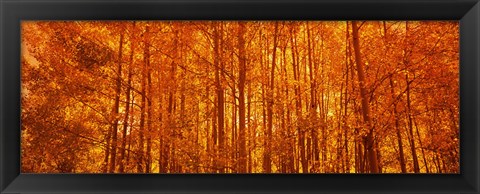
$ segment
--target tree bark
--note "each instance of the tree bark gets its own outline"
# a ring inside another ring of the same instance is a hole
[[[148,60],[147,54],[148,50],[147,39],[146,37],[148,36],[149,30],[148,26],[147,26],[144,33],[144,45],[143,62],[141,78],[141,103],[140,107],[141,111],[140,116],[139,137],[139,143],[138,150],[136,154],[138,159],[137,164],[137,172],[144,172],[144,162],[145,164],[144,155],[144,134],[145,127],[146,99],[146,79]]]
[[[411,114],[411,107],[410,88],[411,80],[409,80],[409,77],[408,72],[409,74],[408,70],[405,74],[406,89],[407,103],[407,115],[408,129],[410,140],[410,145],[414,166],[414,172],[419,174],[420,170],[418,160],[418,156],[417,156],[415,143],[413,131],[413,123]],[[404,64],[406,67],[407,70],[409,66],[409,59],[406,46],[405,45],[404,52]],[[406,21],[405,24],[406,31],[405,34],[405,40],[406,42],[409,38],[409,30],[408,21]]]
[[[392,107],[393,105],[392,113],[395,121],[395,128],[397,139],[397,143],[399,147],[399,161],[402,173],[406,173],[406,167],[405,160],[404,151],[401,133],[400,129],[400,125],[399,123],[400,119],[398,115],[396,97],[394,89],[394,83],[392,79],[393,75],[392,73],[389,78],[390,88],[390,94],[392,102]],[[385,20],[384,22],[383,20],[384,39],[387,50],[389,48],[387,42],[388,38],[388,34],[386,24]]]
[[[391,97],[393,101],[393,107],[392,114],[394,115],[395,125],[396,134],[397,138],[397,142],[399,147],[399,160],[402,173],[406,173],[406,167],[404,153],[403,147],[402,138],[400,130],[399,122],[399,118],[397,110],[397,104],[395,101],[395,95],[393,81],[391,77],[392,77],[391,75],[389,80],[390,82],[390,89]]]
[[[113,109],[113,113],[114,119],[112,126],[112,137],[111,152],[110,163],[109,172],[111,173],[115,172],[116,163],[116,159],[117,141],[118,130],[119,114],[119,104],[121,89],[121,85],[122,77],[121,79],[122,71],[122,53],[123,45],[124,31],[122,28],[122,31],[120,35],[119,45],[118,58],[117,74],[116,85],[115,93],[116,93],[115,97],[115,101]]]
[[[147,103],[147,120],[146,118],[147,126],[147,139],[146,156],[145,173],[150,173],[151,171],[152,155],[151,157],[152,141],[151,143],[152,129],[151,127],[152,123],[152,98],[153,100],[152,89],[151,69],[150,60],[150,52],[149,48],[146,48],[146,52],[147,76],[147,92],[148,93],[144,94],[148,96]]]
[[[377,156],[375,148],[375,144],[373,136],[374,130],[371,121],[370,114],[370,110],[368,97],[367,90],[365,84],[364,66],[361,55],[359,41],[358,26],[356,21],[352,21],[353,38],[353,42],[355,54],[355,60],[357,65],[357,69],[359,85],[361,96],[362,111],[363,115],[364,123],[367,129],[366,144],[366,150],[368,155],[369,161],[369,171],[372,173],[379,173],[378,165]]]
[[[126,97],[125,106],[125,115],[123,123],[122,142],[121,149],[122,147],[120,158],[121,162],[120,163],[119,169],[119,173],[123,173],[125,164],[126,164],[125,157],[127,138],[127,133],[129,124],[130,106],[130,95],[132,84],[132,78],[133,74],[132,70],[133,62],[133,56],[135,47],[134,46],[135,38],[134,40],[133,34],[131,38],[130,36],[130,48],[131,46],[130,55],[130,63],[128,67],[128,73],[126,93],[125,92]],[[132,30],[136,29],[135,28],[135,20],[132,24]]]
[[[247,159],[246,148],[246,140],[245,111],[245,91],[246,67],[245,41],[244,39],[245,29],[245,22],[239,22],[238,46],[239,48],[239,82],[238,86],[239,90],[239,137],[238,141],[239,145],[239,170],[238,172],[242,173],[246,173],[247,168],[246,157]]]
[[[221,77],[224,71],[223,64],[220,57],[220,46],[219,42],[221,37],[218,27],[219,28],[218,24],[214,24],[214,54],[215,76],[216,93],[217,99],[217,122],[218,140],[218,144],[219,144],[217,149],[219,153],[218,156],[220,157],[217,165],[220,165],[220,172],[223,173],[224,171],[224,161],[221,159],[223,155],[224,145],[224,118],[225,114],[224,105],[224,89],[222,84]]]
[[[301,121],[302,117],[302,107],[300,90],[300,86],[297,84],[294,87],[296,112],[297,122],[297,126],[299,154],[300,162],[302,166],[302,172],[308,172],[307,159],[306,161],[305,150],[305,133],[301,127],[299,122]],[[291,48],[292,58],[292,63],[294,74],[294,79],[297,83],[300,78],[300,70],[298,62],[298,55],[296,55],[297,51],[296,39],[294,35],[294,26],[292,26],[292,28],[290,32],[291,38],[291,42],[292,50]]]

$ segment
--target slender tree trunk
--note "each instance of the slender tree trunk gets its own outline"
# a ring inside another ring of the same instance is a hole
[[[160,137],[158,139],[159,144],[158,147],[158,173],[165,173],[166,171],[165,164],[163,160],[164,155],[165,141],[164,143],[165,130],[166,126],[164,120],[164,108],[163,110],[164,97],[162,92],[159,92],[157,100],[158,100],[158,124],[158,133]],[[164,86],[163,85],[162,81],[158,81],[158,88],[162,88]],[[167,121],[168,123],[168,119],[167,117]]]
[[[411,113],[411,107],[410,90],[410,86],[411,82],[409,79],[408,71],[405,75],[406,88],[407,104],[407,118],[408,126],[409,140],[414,167],[414,171],[415,173],[419,173],[420,172],[417,153],[416,154],[416,149],[413,132],[413,123]],[[404,62],[404,64],[408,69],[409,63],[408,55],[406,45],[403,52],[404,56],[403,58]],[[406,43],[409,39],[409,28],[408,21],[406,21],[405,24],[405,41]],[[405,44],[408,45],[410,44]]]
[[[353,128],[354,138],[354,149],[355,167],[355,171],[356,173],[360,172],[364,173],[363,166],[360,165],[363,165],[362,161],[360,145],[362,142],[358,132],[359,128],[355,127]],[[355,73],[354,61],[352,59],[352,44],[349,44],[348,50],[349,52],[349,59],[350,67],[349,65],[350,71],[350,79],[353,81],[350,81],[350,88],[353,94],[354,93],[356,92],[355,88],[357,88],[355,84]],[[356,100],[356,98],[351,98],[352,102],[352,106],[354,110],[358,109],[358,104]]]
[[[286,159],[287,157],[286,172],[289,173],[293,173],[295,168],[294,166],[295,158],[295,140],[294,135],[292,131],[291,122],[292,121],[291,116],[290,102],[289,89],[288,76],[287,65],[287,50],[288,42],[285,42],[285,46],[283,56],[284,54],[284,65],[283,70],[285,75],[284,80],[285,84],[285,88],[286,110],[286,132],[287,148],[287,152]]]
[[[144,162],[145,164],[144,156],[145,152],[144,151],[145,126],[146,100],[146,77],[148,65],[148,60],[147,53],[149,49],[147,43],[146,45],[145,43],[143,57],[144,62],[142,67],[141,82],[141,103],[140,112],[141,110],[140,116],[139,137],[139,144],[137,154],[138,161],[137,162],[137,172],[144,172]],[[149,30],[148,25],[144,33],[144,42],[146,43]]]
[[[264,131],[263,146],[264,150],[267,146],[266,136],[267,124],[267,110],[266,110],[268,106],[267,92],[268,82],[268,76],[264,74],[262,74],[262,121],[263,119],[262,126],[262,130]],[[264,57],[266,58],[261,62],[261,69],[266,72],[268,71],[268,57]],[[268,53],[268,46],[269,48],[268,38],[266,41],[265,50],[264,52]],[[262,169],[263,167],[265,173],[265,154],[264,152],[263,158]]]
[[[392,113],[394,118],[396,135],[397,137],[397,143],[399,147],[399,161],[402,173],[406,173],[406,167],[405,160],[404,151],[401,132],[400,129],[400,125],[399,123],[400,119],[398,115],[396,97],[394,89],[393,75],[392,73],[389,77],[390,89],[390,94],[392,102],[393,110],[392,108]],[[387,43],[388,38],[388,34],[387,30],[386,23],[387,22],[383,21],[384,39],[385,44],[388,51],[389,47]]]
[[[321,135],[321,142],[320,140],[321,148],[321,164],[320,166],[322,170],[323,168],[323,172],[329,172],[328,166],[326,165],[328,160],[327,155],[328,151],[327,140],[327,133],[326,135],[327,128],[328,106],[329,97],[328,90],[326,93],[324,89],[322,89],[320,93],[321,98],[320,96],[318,103],[320,107]],[[328,85],[328,80],[324,74],[324,70],[326,69],[322,65],[320,75],[322,75],[322,83],[323,87],[329,86]],[[324,36],[322,31],[321,38],[320,60],[322,64],[324,61],[323,53],[324,41]],[[327,84],[325,84],[325,80],[327,80]]]
[[[125,115],[123,123],[122,141],[121,150],[120,160],[119,173],[123,173],[124,172],[125,160],[125,153],[127,138],[127,133],[129,124],[130,106],[130,95],[132,84],[132,78],[133,74],[132,69],[133,64],[134,44],[135,40],[134,37],[130,37],[130,64],[128,67],[128,73],[126,93],[125,92],[126,97],[125,106]],[[132,24],[132,30],[134,30],[135,26],[135,20]]]
[[[254,134],[255,127],[251,127],[252,125],[250,118],[251,118],[252,95],[252,88],[250,82],[247,85],[247,103],[248,101],[247,108],[247,115],[246,122],[247,122],[249,126],[247,129],[248,132],[247,135],[249,137],[247,146],[248,154],[248,167],[247,172],[251,173],[253,168],[253,163],[252,150],[255,144],[255,132]]]
[[[353,39],[354,48],[355,52],[355,59],[357,66],[357,70],[359,82],[359,86],[361,95],[361,100],[363,116],[365,125],[367,129],[366,145],[368,157],[369,159],[370,169],[369,169],[371,173],[379,173],[377,157],[374,139],[373,135],[374,131],[373,127],[371,123],[369,102],[368,97],[367,90],[365,84],[364,70],[363,69],[364,65],[361,56],[360,50],[358,29],[356,21],[352,21]]]
[[[207,84],[205,91],[207,100],[206,105],[206,109],[207,113],[205,114],[206,126],[205,132],[206,134],[205,139],[207,140],[205,141],[206,147],[206,153],[212,153],[213,147],[213,143],[212,139],[214,139],[210,137],[210,126],[212,126],[212,132],[213,130],[214,123],[212,117],[210,116],[210,112],[212,112],[210,106],[209,98],[210,96],[210,86]],[[211,165],[212,163],[211,157],[210,156],[207,162],[207,165]],[[210,72],[209,71],[209,66],[207,66],[206,69],[206,73]],[[210,172],[210,169],[207,169],[209,170],[205,172]]]
[[[105,140],[106,141],[105,148],[105,152],[104,159],[103,163],[104,163],[103,169],[103,173],[107,173],[109,169],[109,164],[110,148],[111,136],[112,130],[109,129],[107,132],[107,134]]]
[[[268,124],[266,132],[265,140],[266,142],[266,146],[264,149],[264,170],[266,173],[270,173],[272,169],[271,168],[271,144],[272,138],[273,120],[273,116],[274,94],[274,81],[275,71],[276,57],[277,43],[278,25],[278,21],[275,22],[275,27],[272,53],[272,64],[270,74],[270,80],[269,85],[270,87],[268,92],[267,113]]]
[[[413,121],[415,126],[417,138],[418,138],[419,144],[422,154],[423,161],[425,166],[426,172],[426,173],[430,173],[429,165],[428,165],[424,149],[421,138],[418,126],[417,127],[417,123],[415,117],[413,117]]]
[[[350,174],[350,160],[349,156],[348,131],[349,127],[347,125],[346,127],[347,119],[347,114],[349,98],[348,94],[349,90],[348,89],[349,77],[350,65],[353,63],[348,63],[351,59],[349,31],[349,26],[347,21],[346,24],[346,29],[345,50],[345,64],[346,73],[345,71],[346,76],[345,85],[344,107],[344,111],[342,121],[343,126],[344,130],[344,140],[345,156],[344,161],[345,159],[346,172]]]
[[[295,97],[296,113],[297,120],[297,124],[298,142],[300,162],[302,167],[302,172],[304,173],[308,172],[308,167],[307,160],[305,154],[305,133],[302,128],[301,128],[299,123],[302,118],[302,106],[301,99],[300,88],[298,84],[294,86]],[[291,42],[292,50],[291,48],[292,56],[292,63],[294,74],[294,79],[297,83],[300,78],[300,70],[298,62],[297,51],[296,39],[294,36],[294,26],[292,26],[292,28],[290,32],[291,38]]]
[[[151,75],[150,54],[149,48],[147,48],[146,50],[146,54],[147,60],[146,58],[147,68],[147,93],[146,95],[148,96],[147,103],[147,121],[146,119],[147,125],[147,137],[146,158],[145,173],[150,173],[151,171],[152,155],[151,157],[152,141],[151,143],[152,129],[151,127],[152,123],[152,101],[153,97],[151,89],[152,87]]]
[[[217,103],[217,114],[218,140],[218,144],[217,151],[219,152],[218,156],[220,157],[219,161],[217,161],[217,165],[220,165],[220,172],[223,173],[224,171],[224,165],[220,156],[223,156],[224,142],[224,114],[225,116],[224,109],[224,90],[221,81],[221,73],[224,69],[220,58],[220,48],[219,40],[221,39],[218,25],[214,23],[214,54],[215,76],[216,93]]]
[[[239,157],[239,145],[238,141],[239,136],[237,126],[237,112],[236,91],[236,83],[232,83],[232,107],[231,132],[231,146],[233,150],[229,152],[231,153],[231,157],[230,159],[232,164],[235,164],[235,167],[234,172],[238,172],[238,170],[240,167],[240,163],[237,161]],[[231,72],[229,72],[233,75],[235,74],[235,70],[236,64],[235,66],[234,60],[231,60]],[[230,52],[230,58],[233,59],[234,57],[234,52]]]
[[[129,119],[130,127],[128,130],[128,134],[127,148],[126,159],[126,163],[124,164],[125,168],[129,166],[128,164],[130,164],[130,159],[132,143],[132,138],[134,138],[133,127],[134,127],[132,124],[134,120],[134,118],[133,114],[131,114]],[[134,110],[133,104],[134,106],[135,98],[134,93],[132,93],[131,98],[130,105],[130,109],[133,110]]]
[[[235,169],[231,169],[238,173],[239,165],[240,165],[237,160],[240,156],[239,155],[239,147],[238,143],[239,139],[239,131],[237,128],[237,109],[236,94],[236,90],[235,83],[233,83],[232,94],[232,106],[231,108],[232,112],[231,117],[232,115],[231,122],[231,146],[233,150],[228,152],[232,154],[230,160],[232,164],[235,164]],[[233,71],[234,64],[232,64],[232,74],[234,74],[234,69]]]
[[[395,125],[396,134],[397,138],[397,142],[399,147],[399,160],[402,173],[406,173],[406,167],[403,147],[402,138],[400,130],[399,122],[399,118],[397,110],[397,104],[395,101],[395,95],[393,82],[392,77],[391,75],[389,79],[390,83],[390,89],[391,97],[393,101],[393,107],[392,114],[394,115]]]
[[[117,140],[118,131],[119,113],[119,104],[121,88],[121,84],[122,78],[121,79],[122,71],[122,54],[123,44],[124,32],[122,28],[122,31],[120,35],[119,45],[118,60],[117,72],[116,87],[115,94],[116,92],[114,107],[112,113],[113,111],[114,120],[112,126],[112,139],[111,152],[110,163],[109,172],[111,173],[115,172],[116,162]]]
[[[410,88],[410,81],[408,77],[408,74],[406,74],[405,79],[406,79],[407,87],[406,91],[407,99],[407,113],[408,129],[410,142],[410,146],[413,160],[414,166],[414,171],[415,173],[419,173],[420,171],[418,160],[418,156],[417,156],[415,143],[413,131],[413,122],[411,114],[411,107]]]
[[[237,172],[243,173],[247,172],[246,166],[247,168],[246,157],[247,159],[246,148],[246,141],[245,136],[246,138],[245,113],[245,91],[246,67],[245,41],[244,39],[245,29],[245,22],[239,22],[238,46],[239,48],[239,82],[238,86],[239,90],[239,141],[238,139],[239,147],[239,171]]]
[[[312,54],[315,47],[314,43],[312,43],[311,31],[310,26],[308,21],[306,23],[307,31],[307,35],[308,57],[309,72],[310,84],[310,113],[312,117],[313,117],[315,121],[317,117],[317,112],[316,85],[316,66],[314,63],[313,55]],[[311,130],[312,146],[312,157],[313,161],[312,164],[319,160],[318,135],[317,137],[317,127],[315,127]]]

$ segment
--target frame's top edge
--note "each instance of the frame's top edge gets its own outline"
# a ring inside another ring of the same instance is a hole
[[[259,3],[280,4],[284,3],[305,4],[371,4],[413,4],[417,3],[422,4],[462,3],[478,3],[480,0],[294,0],[296,1],[288,0],[0,0],[0,1],[12,3],[205,3],[226,4],[233,3],[237,4],[248,3]]]

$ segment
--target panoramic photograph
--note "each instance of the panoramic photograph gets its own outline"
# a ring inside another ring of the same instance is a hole
[[[460,173],[459,21],[30,21],[22,20],[21,26],[21,173],[56,173],[209,174],[239,174],[270,173],[285,174],[308,173],[318,174],[373,173],[390,173],[455,174]]]

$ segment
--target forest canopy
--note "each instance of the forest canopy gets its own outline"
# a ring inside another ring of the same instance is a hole
[[[459,23],[452,21],[21,21],[21,173],[459,173]]]

